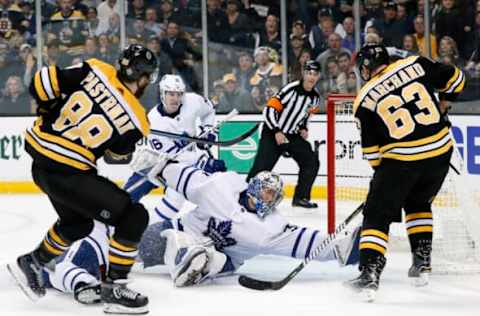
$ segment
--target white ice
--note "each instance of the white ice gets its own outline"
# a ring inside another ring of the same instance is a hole
[[[132,273],[133,287],[150,297],[150,315],[175,316],[231,316],[270,315],[274,316],[371,315],[400,316],[480,315],[480,275],[458,276],[433,275],[429,287],[419,288],[412,287],[406,275],[410,262],[410,254],[403,252],[390,252],[375,303],[365,303],[343,286],[342,282],[358,275],[355,267],[339,268],[336,263],[310,263],[301,274],[282,290],[260,292],[242,288],[234,277],[219,279],[199,287],[176,289],[166,274],[148,274]],[[15,316],[103,315],[101,306],[82,306],[67,295],[51,290],[37,303],[30,302],[15,284],[6,270],[5,264],[14,260],[18,255],[31,250],[37,245],[56,217],[46,197],[42,195],[0,195],[0,245],[3,250],[0,254],[0,316]],[[280,279],[300,262],[291,259],[274,257],[261,257],[247,262],[240,272],[268,279]],[[286,201],[282,206],[282,211],[296,224],[315,226],[324,229],[324,211],[307,211],[291,209]],[[146,199],[147,204],[152,204],[157,195]]]

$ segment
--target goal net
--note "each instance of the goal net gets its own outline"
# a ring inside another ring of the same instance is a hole
[[[474,185],[472,179],[465,170],[462,159],[455,149],[452,159],[450,170],[442,187],[433,204],[434,231],[432,262],[433,273],[480,273],[480,188]],[[352,204],[359,204],[366,199],[369,183],[374,171],[362,156],[360,137],[353,115],[353,106],[354,96],[334,94],[329,96],[327,100],[327,163],[328,227],[330,232],[334,230],[335,224],[340,222],[344,218],[353,210]],[[393,223],[390,228],[389,250],[409,250],[409,245],[405,225],[401,223]]]

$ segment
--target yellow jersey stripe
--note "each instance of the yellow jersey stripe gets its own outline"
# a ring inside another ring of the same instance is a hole
[[[135,259],[134,258],[130,259],[126,259],[114,256],[111,254],[109,254],[109,262],[112,263],[121,265],[125,265],[129,266],[134,264],[135,263]]]
[[[409,214],[405,216],[405,221],[409,221],[417,219],[432,219],[433,217],[431,212],[418,212],[420,213],[415,213]]]
[[[32,130],[36,136],[43,140],[57,144],[62,146],[79,154],[87,159],[93,163],[95,163],[96,159],[94,154],[90,151],[84,147],[70,141],[62,137],[57,136],[43,132],[40,129],[39,125],[35,124]],[[43,123],[40,120],[39,124]]]
[[[465,76],[464,76],[461,83],[459,84],[461,85],[457,85],[459,86],[455,88],[454,93],[460,93],[462,90],[463,92],[463,90],[465,83]]]
[[[434,150],[428,151],[423,153],[413,154],[404,154],[390,153],[390,152],[383,154],[382,158],[386,158],[404,161],[414,161],[426,159],[436,157],[441,155],[447,152],[452,148],[453,144],[451,140],[449,140],[446,144],[441,147]]]
[[[407,230],[407,234],[411,234],[422,233],[429,233],[433,232],[433,227],[431,226],[415,226],[417,227],[408,228]]]
[[[456,67],[455,66],[455,70],[453,75],[447,83],[445,87],[439,90],[441,92],[443,92],[449,89],[451,86],[458,78],[461,74],[460,70]]]
[[[373,243],[360,243],[360,250],[365,249],[371,249],[380,252],[383,256],[386,252],[386,249],[383,247],[377,244]]]
[[[60,95],[60,89],[59,87],[57,73],[56,68],[55,66],[52,66],[48,67],[49,76],[52,87],[55,97],[59,97]]]
[[[58,256],[59,255],[60,255],[64,252],[62,251],[57,249],[52,246],[45,240],[44,239],[43,244],[48,251]]]
[[[370,153],[374,153],[379,152],[379,147],[378,145],[374,145],[376,146],[366,147],[362,148],[362,152],[366,154]]]
[[[40,71],[37,71],[34,77],[34,84],[35,90],[41,101],[48,101],[49,99],[45,90],[42,83]]]
[[[389,238],[388,237],[386,234],[378,230],[372,229],[362,230],[361,234],[362,238],[364,236],[375,236],[380,238],[386,241],[388,241]]]
[[[380,165],[381,161],[381,159],[377,159],[373,160],[368,160],[368,161],[372,167],[376,167]]]
[[[138,248],[130,247],[126,246],[119,243],[115,240],[114,239],[110,239],[110,245],[117,249],[126,252],[130,252],[138,250],[136,249]]]
[[[84,170],[88,170],[92,168],[88,165],[78,161],[62,155],[51,150],[45,148],[36,142],[31,135],[27,132],[25,135],[25,139],[36,151],[45,156],[55,161],[68,165],[77,169]]]
[[[49,230],[49,234],[53,240],[54,241],[60,245],[64,247],[68,247],[69,245],[57,234],[53,228],[52,226]]]
[[[440,131],[436,134],[420,139],[411,141],[401,142],[397,142],[393,143],[380,147],[380,152],[385,152],[395,147],[414,147],[423,145],[435,142],[439,140],[449,134],[449,129],[450,128],[446,127]]]

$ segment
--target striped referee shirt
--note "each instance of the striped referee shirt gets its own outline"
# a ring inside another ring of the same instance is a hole
[[[302,81],[294,81],[284,86],[276,95],[269,99],[266,106],[263,111],[264,121],[268,128],[275,131],[281,131],[285,134],[292,134],[297,133],[299,128],[306,128],[307,121],[310,114],[318,111],[320,97],[316,90],[307,91],[303,89]]]

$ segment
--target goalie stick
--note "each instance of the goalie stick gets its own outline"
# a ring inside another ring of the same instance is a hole
[[[278,281],[265,281],[252,278],[244,275],[240,275],[238,281],[242,286],[252,289],[259,290],[278,290],[282,288],[296,276],[309,262],[315,258],[329,246],[336,238],[338,234],[342,232],[345,228],[357,215],[363,211],[365,203],[361,203],[340,225],[338,225],[334,232],[328,235],[317,248],[315,248],[311,254],[307,257],[292,271],[284,278]]]
[[[259,124],[257,124],[245,133],[235,138],[225,141],[211,141],[195,137],[163,131],[157,130],[150,130],[151,134],[156,135],[163,136],[175,139],[179,139],[187,141],[196,143],[213,145],[221,147],[226,147],[231,146],[244,140],[251,136],[258,128]]]

